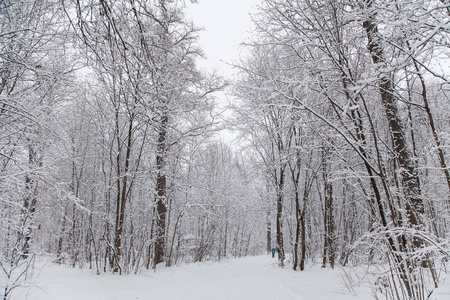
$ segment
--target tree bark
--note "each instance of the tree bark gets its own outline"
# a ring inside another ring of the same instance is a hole
[[[300,215],[301,240],[301,250],[300,269],[302,272],[305,268],[306,254],[306,217],[307,201],[309,193],[310,188],[310,184],[307,188],[305,184],[305,187],[303,197],[303,204],[302,211]],[[311,182],[312,184],[312,179]]]
[[[153,265],[155,269],[157,265],[165,260],[164,253],[165,249],[166,221],[167,208],[166,203],[167,198],[166,183],[166,166],[167,142],[166,138],[168,121],[168,117],[164,112],[158,130],[158,136],[156,158],[157,177],[156,180],[156,223],[155,221],[156,228],[155,249]]]
[[[322,150],[323,159],[322,163],[322,167],[324,184],[324,245],[322,265],[323,269],[326,265],[328,259],[331,267],[334,268],[335,255],[334,250],[334,226],[333,203],[333,187],[332,183],[330,179],[329,168],[329,150],[324,147]]]
[[[20,256],[24,259],[28,258],[30,250],[30,245],[31,239],[33,235],[33,227],[34,215],[36,211],[38,190],[38,182],[33,174],[27,174],[25,180],[25,189],[26,193],[23,205],[22,212],[22,222],[18,237],[21,242]],[[35,145],[29,145],[29,155],[28,159],[30,168],[34,169],[37,167],[42,167],[42,162],[36,149]]]
[[[384,74],[380,72],[379,90],[381,98],[387,118],[393,143],[393,149],[399,164],[401,171],[400,173],[403,185],[403,190],[406,201],[406,210],[408,221],[411,226],[419,226],[423,224],[422,216],[424,212],[423,202],[421,197],[419,176],[409,149],[409,146],[406,137],[404,128],[397,110],[397,100],[391,73]],[[363,28],[365,29],[368,39],[368,48],[373,62],[377,68],[388,65],[384,57],[382,42],[378,30],[378,26],[375,20],[376,13],[371,11],[366,19],[363,23]],[[372,9],[373,0],[364,0],[365,5],[368,10]],[[416,240],[414,243],[416,247],[420,246],[420,242]]]
[[[299,264],[298,253],[301,225],[301,214],[300,201],[299,188],[299,184],[301,173],[301,160],[299,151],[298,149],[295,154],[295,163],[289,163],[291,173],[291,177],[294,190],[295,212],[295,234],[294,247],[293,268],[295,272]],[[295,148],[299,149],[301,145],[297,142],[297,138],[294,138],[295,142]],[[295,136],[297,136],[296,130],[294,129]],[[300,139],[300,133],[298,133],[298,139]],[[306,189],[306,184],[304,188]]]
[[[284,261],[285,255],[284,251],[283,232],[283,224],[282,220],[283,216],[283,193],[284,187],[285,171],[284,167],[280,167],[279,173],[279,180],[276,187],[277,193],[277,210],[276,219],[277,235],[276,233],[277,240],[277,244],[278,258],[279,264],[282,268],[284,265]]]
[[[294,257],[293,266],[294,272],[297,268],[299,263],[298,262],[298,249],[300,236],[301,220],[300,203],[298,187],[298,180],[294,185],[295,203],[295,207],[296,213],[295,211],[296,220],[295,231],[294,252]]]
[[[115,230],[114,243],[115,259],[114,272],[121,272],[120,262],[122,254],[122,237],[125,220],[125,214],[127,199],[130,193],[130,189],[128,181],[129,173],[129,169],[131,153],[132,144],[133,124],[134,115],[132,114],[129,121],[128,127],[125,160],[124,171],[122,176],[120,170],[121,166],[120,155],[120,149],[117,158],[118,180],[118,186],[116,208],[116,215]],[[117,142],[121,143],[120,139],[119,132],[117,132]],[[123,177],[121,181],[121,177]]]

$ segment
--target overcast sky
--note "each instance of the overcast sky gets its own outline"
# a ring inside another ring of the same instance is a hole
[[[230,74],[231,70],[226,64],[234,61],[239,58],[239,44],[249,37],[252,24],[250,14],[256,11],[256,6],[261,0],[198,0],[198,3],[192,4],[188,1],[187,17],[191,19],[197,27],[201,27],[205,29],[200,33],[200,38],[199,43],[205,53],[207,60],[199,62],[199,66],[210,70],[215,69],[220,70],[224,75]]]
[[[195,26],[203,28],[200,34],[199,44],[204,52],[206,59],[198,61],[198,66],[202,69],[209,71],[216,70],[223,76],[231,76],[234,70],[226,63],[232,63],[238,59],[240,53],[239,44],[249,38],[252,25],[250,14],[256,12],[256,6],[262,0],[198,0],[198,3],[192,4],[187,0],[188,8],[186,12],[188,18],[194,22]],[[232,131],[224,129],[218,133],[221,139],[231,145],[236,136]],[[225,93],[216,93],[219,107],[224,108],[228,103],[228,98]],[[229,114],[227,112],[224,116]]]

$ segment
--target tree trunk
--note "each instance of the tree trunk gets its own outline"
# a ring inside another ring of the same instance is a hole
[[[271,234],[271,226],[270,215],[270,211],[268,208],[267,212],[266,229],[266,234],[267,232],[266,239],[267,253],[271,253],[272,249],[271,240],[272,239]]]
[[[157,264],[164,262],[165,241],[166,229],[166,215],[167,211],[166,202],[167,198],[166,183],[166,165],[167,143],[166,138],[168,121],[168,117],[165,113],[161,118],[161,122],[159,126],[156,157],[157,178],[156,179],[156,229],[155,248],[153,268],[156,268]]]
[[[173,257],[173,252],[175,240],[178,229],[179,224],[182,217],[182,213],[180,213],[177,218],[176,221],[173,231],[173,233],[170,248],[167,263],[167,267],[170,267],[172,263]],[[219,259],[220,261],[220,258]]]
[[[223,237],[224,239],[223,256],[224,257],[226,258],[227,256],[227,248],[228,232],[228,222],[229,224],[228,218],[228,214],[227,212],[227,217],[226,221],[225,230]]]
[[[67,220],[68,206],[66,206],[64,211],[64,215],[62,219],[62,221],[60,235],[58,239],[57,258],[58,263],[60,263],[62,258],[63,243]]]
[[[301,220],[300,215],[301,215],[300,210],[299,196],[298,189],[298,184],[294,183],[295,197],[295,207],[296,213],[295,211],[296,220],[295,231],[294,252],[294,257],[293,266],[294,272],[297,268],[298,264],[298,250],[300,235]]]
[[[283,231],[283,224],[282,220],[283,216],[283,195],[285,171],[284,167],[281,167],[279,171],[280,171],[279,180],[276,187],[277,191],[277,213],[276,218],[277,236],[276,234],[277,240],[277,244],[278,258],[279,264],[282,268],[284,265],[284,260],[285,256],[284,252]]]
[[[134,115],[132,114],[129,121],[126,149],[125,162],[124,171],[122,176],[120,170],[121,166],[120,155],[120,149],[117,158],[118,180],[118,186],[116,208],[116,221],[115,225],[114,248],[115,254],[114,272],[121,272],[120,262],[122,255],[122,237],[125,219],[125,213],[127,198],[129,197],[130,189],[128,181],[129,173],[130,156],[131,156],[132,139],[133,123]],[[121,143],[119,134],[117,131],[117,142]],[[122,180],[119,179],[123,176]]]
[[[324,268],[328,259],[329,262],[332,268],[334,268],[335,253],[334,252],[334,226],[333,203],[333,186],[330,177],[328,165],[329,163],[329,150],[324,148],[323,147],[322,152],[323,158],[322,165],[324,185],[324,245],[322,267]]]
[[[301,219],[300,221],[301,215],[300,203],[299,192],[299,183],[301,172],[301,162],[300,155],[297,151],[296,155],[296,159],[295,164],[289,164],[294,191],[295,211],[295,234],[294,247],[293,268],[295,272],[298,266],[298,250],[300,235]],[[300,145],[295,145],[298,147]],[[306,190],[306,185],[305,188]]]
[[[26,175],[25,182],[26,193],[25,197],[22,210],[22,227],[19,232],[19,240],[21,240],[22,247],[20,248],[22,258],[24,259],[28,258],[30,249],[30,243],[33,233],[33,226],[34,216],[36,209],[37,202],[38,184],[36,179],[34,175],[28,174]],[[29,147],[29,165],[32,169],[42,166],[42,162],[38,156],[36,148],[32,144]]]
[[[422,227],[424,210],[423,201],[421,196],[419,175],[407,142],[404,128],[397,110],[397,100],[394,87],[393,78],[393,74],[390,72],[384,74],[380,71],[378,75],[380,79],[378,87],[387,118],[393,145],[393,152],[397,161],[405,200],[405,205],[406,215],[409,225],[413,227]],[[376,20],[376,11],[373,11],[373,0],[364,0],[365,8],[369,11],[368,16],[363,23],[368,39],[368,48],[374,65],[380,70],[384,68],[389,69],[388,64],[385,59],[383,51],[382,40],[379,34],[378,27]],[[413,298],[415,286],[410,283],[410,269],[414,266],[414,261],[404,260],[400,253],[398,253],[391,238],[389,240],[394,260],[393,268],[399,268],[398,275],[404,285],[409,297]],[[412,250],[419,248],[424,244],[420,238],[412,237]],[[399,243],[401,248],[401,252],[408,251],[403,247],[407,245],[406,236],[401,236]]]
[[[154,244],[153,240],[154,236],[155,219],[155,215],[156,211],[155,207],[153,207],[151,218],[150,237],[150,243],[147,248],[146,268],[148,270],[150,267],[151,262],[153,253],[152,252],[152,248]]]
[[[303,195],[303,206],[299,217],[300,223],[301,245],[301,255],[300,262],[299,267],[300,265],[300,271],[303,271],[305,267],[306,255],[306,210],[307,212],[309,194],[311,190],[311,187],[314,181],[314,177],[309,175],[310,171],[307,171],[305,177]],[[310,157],[310,162],[311,164],[312,157]]]
[[[300,216],[301,239],[301,257],[299,267],[300,265],[300,271],[302,271],[305,269],[306,251],[306,222],[305,222],[307,203],[307,195],[305,196],[304,194],[303,201],[304,199],[303,205],[302,212]],[[306,192],[306,187],[305,190]]]
[[[394,152],[398,161],[401,170],[401,175],[406,202],[406,212],[409,223],[413,226],[421,226],[423,221],[422,217],[424,210],[420,189],[419,176],[410,152],[403,125],[399,116],[396,103],[397,102],[391,73],[385,74],[381,73],[379,87],[382,102],[384,106],[391,134],[394,147]],[[375,12],[370,12],[368,18],[363,22],[363,26],[366,31],[368,39],[368,47],[374,64],[378,67],[382,67],[387,66],[384,56],[381,38],[379,37],[378,26],[375,20]],[[367,10],[372,9],[373,0],[364,0]],[[419,247],[421,244],[416,238],[414,242],[415,247]]]

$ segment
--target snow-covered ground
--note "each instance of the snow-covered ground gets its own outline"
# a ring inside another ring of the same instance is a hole
[[[350,280],[347,272],[342,269],[321,269],[319,265],[309,266],[304,272],[296,272],[287,268],[283,269],[276,267],[276,260],[268,256],[259,256],[232,260],[192,264],[162,269],[156,271],[146,271],[136,275],[117,275],[107,274],[95,275],[94,271],[50,264],[46,264],[39,272],[35,270],[35,275],[39,274],[32,288],[21,288],[15,291],[12,299],[51,300],[141,300],[146,299],[175,300],[205,300],[209,299],[220,300],[226,299],[235,300],[243,299],[250,300],[280,300],[289,299],[310,300],[331,299],[335,300],[354,299],[373,299],[371,288],[367,283],[357,284],[356,280]],[[450,286],[445,284],[435,292],[430,299],[437,300],[450,299]]]

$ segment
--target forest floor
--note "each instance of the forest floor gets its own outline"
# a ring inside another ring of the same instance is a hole
[[[144,271],[136,275],[118,275],[106,274],[96,275],[94,270],[74,268],[48,263],[39,268],[37,262],[34,274],[35,281],[28,287],[21,287],[12,295],[12,299],[53,300],[137,300],[151,299],[170,300],[225,300],[237,300],[241,299],[252,300],[288,300],[292,299],[307,300],[331,299],[335,300],[374,299],[373,290],[363,269],[337,268],[333,270],[328,268],[322,269],[319,264],[310,265],[302,272],[296,272],[289,268],[280,269],[277,265],[277,260],[268,256],[259,256],[237,259],[231,259],[219,262],[207,262],[160,269],[156,271]],[[439,289],[435,290],[430,299],[437,300],[450,299],[450,276],[446,276],[448,283],[444,283]]]

